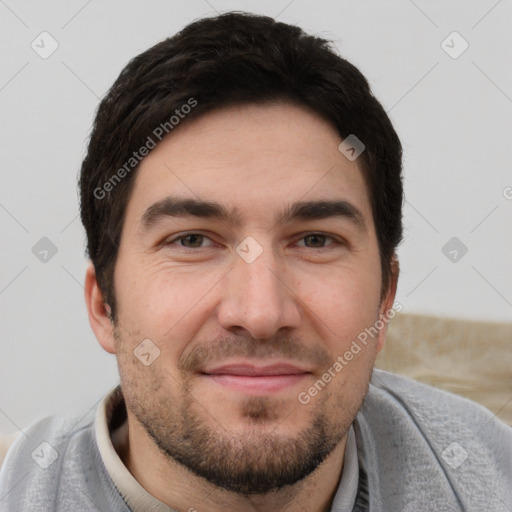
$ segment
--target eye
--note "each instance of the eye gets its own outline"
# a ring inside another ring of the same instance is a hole
[[[300,239],[299,246],[311,248],[322,248],[326,246],[333,245],[334,241],[333,237],[319,233],[313,233],[305,236]],[[304,241],[304,244],[301,244],[302,241]]]
[[[213,241],[204,235],[197,233],[189,233],[170,240],[165,245],[173,245],[177,244],[181,247],[193,249],[195,248],[199,248],[208,246],[213,245]]]

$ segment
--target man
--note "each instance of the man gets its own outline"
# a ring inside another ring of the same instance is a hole
[[[36,424],[9,451],[0,476],[1,510],[204,511],[495,511],[512,509],[512,432],[488,411],[472,402],[372,368],[377,354],[383,347],[388,319],[394,315],[398,267],[395,250],[402,237],[401,145],[392,125],[359,71],[332,51],[325,41],[266,17],[231,13],[197,22],[133,59],[125,68],[99,107],[80,179],[81,209],[91,262],[86,275],[85,295],[91,326],[102,347],[117,357],[121,384],[103,400],[94,420],[51,418]]]

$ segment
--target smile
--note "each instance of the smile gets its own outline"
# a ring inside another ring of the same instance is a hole
[[[297,366],[283,363],[264,366],[257,366],[249,364],[235,364],[225,365],[202,372],[201,375],[216,384],[224,386],[236,391],[254,394],[277,392],[296,385],[310,374],[310,372]]]

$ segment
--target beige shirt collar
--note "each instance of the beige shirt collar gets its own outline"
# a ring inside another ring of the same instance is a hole
[[[104,464],[114,484],[129,507],[134,512],[175,512],[175,511],[154,497],[143,488],[126,467],[115,450],[112,438],[122,432],[122,427],[113,432],[111,437],[109,425],[114,408],[119,402],[121,396],[119,387],[117,387],[103,399],[98,408],[95,423],[95,430],[98,447]]]

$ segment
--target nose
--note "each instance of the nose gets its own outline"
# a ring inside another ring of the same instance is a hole
[[[262,339],[273,337],[277,332],[297,328],[300,324],[300,306],[297,299],[297,290],[293,290],[293,285],[283,269],[285,268],[274,255],[271,249],[266,249],[253,261],[249,263],[237,255],[234,265],[223,281],[222,297],[218,312],[218,320],[221,326],[232,333],[241,335],[248,332],[253,338]]]

